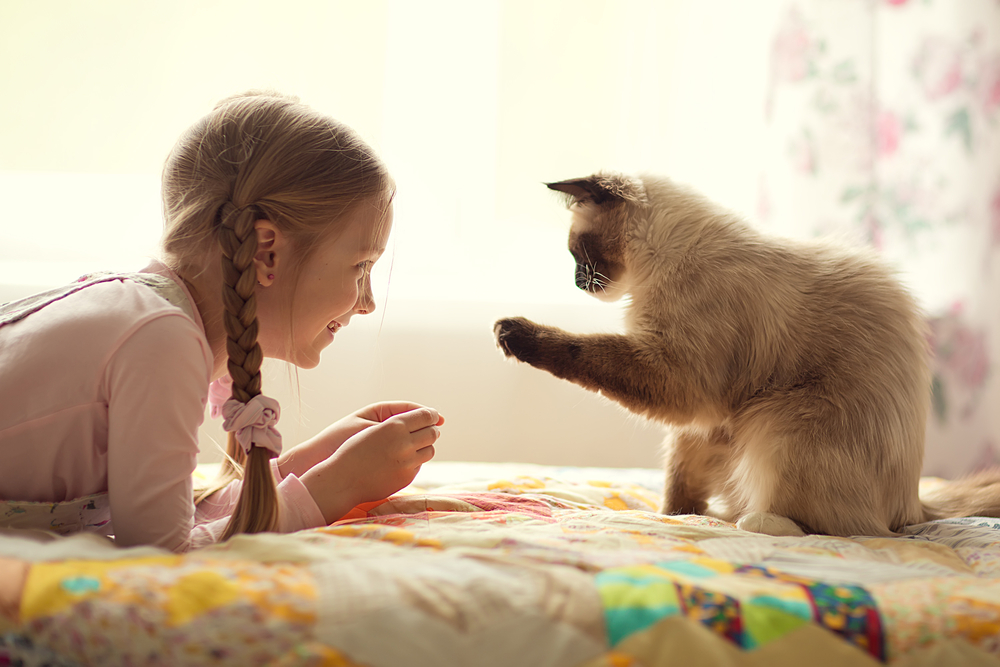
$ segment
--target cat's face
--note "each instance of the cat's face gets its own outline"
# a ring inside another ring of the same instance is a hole
[[[549,188],[566,194],[572,219],[568,248],[576,262],[575,283],[579,288],[604,301],[615,301],[630,291],[627,245],[629,220],[632,214],[631,207],[635,200],[636,188],[642,185],[624,177],[595,175],[591,177],[546,184]]]

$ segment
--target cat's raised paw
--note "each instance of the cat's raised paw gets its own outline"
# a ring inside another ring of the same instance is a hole
[[[523,317],[503,318],[494,323],[494,334],[498,346],[506,357],[514,357],[522,361],[530,361],[536,349],[536,340],[539,326]]]
[[[764,512],[754,512],[743,516],[736,523],[737,529],[774,536],[805,536],[804,531],[792,520],[776,514]]]

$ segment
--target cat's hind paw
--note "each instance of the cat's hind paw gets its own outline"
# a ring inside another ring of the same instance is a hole
[[[792,520],[776,514],[765,512],[752,512],[741,517],[736,523],[736,527],[742,530],[779,537],[786,536],[804,536],[805,532]]]

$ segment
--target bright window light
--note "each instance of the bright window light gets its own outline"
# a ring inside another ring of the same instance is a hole
[[[177,136],[222,97],[251,88],[271,88],[300,96],[303,101],[353,126],[383,155],[399,186],[392,249],[375,276],[387,282],[391,299],[572,304],[587,300],[573,285],[573,261],[566,250],[567,212],[543,183],[609,169],[663,173],[691,183],[723,203],[752,215],[756,207],[768,36],[776,2],[650,0],[545,2],[523,0],[338,2],[305,0],[280,8],[255,2],[182,0],[168,5],[111,0],[99,4],[60,2],[62,21],[52,22],[50,4],[10,3],[0,10],[0,58],[16,65],[0,70],[6,103],[0,111],[0,194],[5,202],[7,242],[0,250],[0,284],[57,285],[90,270],[138,270],[155,252],[162,225],[158,190],[160,165]],[[234,40],[219,38],[222,24],[226,35],[258,35],[261,20],[268,24],[266,39],[234,56]]]

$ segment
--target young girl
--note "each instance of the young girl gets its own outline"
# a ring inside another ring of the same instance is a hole
[[[394,184],[381,161],[353,131],[291,99],[272,94],[250,93],[224,100],[179,139],[162,172],[166,225],[161,258],[138,274],[85,276],[75,285],[0,307],[0,527],[44,528],[64,533],[86,530],[114,536],[119,546],[150,544],[180,552],[243,532],[292,531],[329,524],[362,502],[383,498],[406,486],[433,455],[443,418],[433,409],[406,402],[374,404],[355,412],[293,449],[282,451],[278,403],[262,394],[260,367],[263,357],[282,359],[302,368],[315,368],[324,349],[353,316],[375,310],[368,271],[384,250],[391,227]],[[229,435],[229,456],[220,479],[195,497],[192,484],[198,433],[212,381],[231,377],[231,394],[220,409]]]

